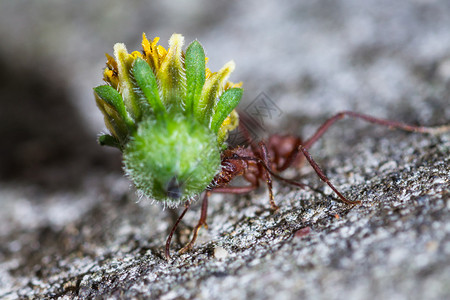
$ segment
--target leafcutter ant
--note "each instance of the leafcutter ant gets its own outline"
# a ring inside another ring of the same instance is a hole
[[[278,210],[273,194],[272,185],[272,177],[303,189],[307,185],[287,179],[278,174],[293,166],[298,167],[302,166],[306,159],[320,179],[328,185],[336,194],[342,202],[348,205],[358,205],[361,201],[353,201],[347,198],[336,188],[314,160],[309,151],[314,144],[335,122],[346,117],[360,120],[389,128],[412,132],[432,134],[438,134],[450,131],[450,125],[435,127],[428,127],[409,125],[404,123],[378,118],[372,116],[351,111],[343,111],[326,120],[311,137],[303,141],[300,137],[289,135],[272,135],[268,139],[255,144],[250,138],[245,128],[240,127],[250,144],[246,147],[240,146],[225,150],[221,155],[221,170],[216,176],[203,194],[200,218],[193,231],[193,235],[189,243],[181,249],[179,253],[185,253],[193,247],[201,227],[206,226],[208,203],[209,196],[214,193],[245,194],[258,188],[262,182],[266,182],[269,193],[269,200],[272,211]],[[190,207],[191,202],[186,202],[185,207],[172,229],[166,241],[165,254],[166,258],[170,259],[170,245],[172,237],[178,225]],[[229,186],[230,181],[241,175],[250,184],[245,186]]]

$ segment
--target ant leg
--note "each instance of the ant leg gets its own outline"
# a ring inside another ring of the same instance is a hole
[[[270,199],[269,199],[272,211],[276,211],[280,208],[275,204],[272,186],[272,179],[270,173],[267,169],[270,169],[270,162],[269,157],[266,146],[263,142],[259,142],[258,145],[261,151],[261,158],[263,162],[263,167],[269,192]]]
[[[410,132],[415,132],[424,133],[437,134],[445,132],[450,131],[450,125],[446,125],[435,127],[428,127],[409,125],[404,123],[378,118],[363,114],[355,112],[349,111],[344,111],[335,115],[324,122],[314,134],[314,135],[304,142],[303,145],[305,149],[309,149],[329,128],[333,124],[337,121],[342,119],[346,116],[356,119],[360,119],[365,121],[387,127],[392,128],[398,129]]]
[[[286,183],[289,184],[296,186],[303,189],[306,187],[317,192],[320,192],[309,185],[294,181],[283,177],[270,171],[269,172],[270,174],[277,179]]]
[[[241,157],[241,159],[249,160],[250,161],[254,161],[262,165],[266,170],[266,171],[279,180],[292,185],[296,186],[300,188],[304,188],[306,187],[318,193],[322,194],[326,196],[323,192],[311,186],[285,178],[273,172],[265,163],[265,162],[258,158],[245,157]],[[345,199],[344,202],[351,205],[358,204],[361,202],[359,201],[350,201],[343,196],[342,195],[328,180],[327,184],[332,186],[335,189],[333,189],[338,195],[341,199]],[[312,163],[313,163],[319,168],[315,162],[309,154],[309,156],[311,159]],[[325,178],[327,178],[326,177],[322,171],[321,172]],[[223,190],[225,191],[221,191],[219,192],[224,193],[227,191]],[[222,188],[226,190],[227,187]],[[247,187],[243,187],[241,188],[245,188]]]
[[[303,189],[305,188],[309,188],[311,190],[324,195],[326,196],[323,192],[309,185],[302,183],[289,179],[283,177],[275,173],[267,167],[264,163],[264,162],[259,159],[255,160],[260,163],[266,170],[268,172],[274,177],[279,180],[291,185],[293,185]],[[312,157],[310,156],[312,161],[317,165],[312,159]],[[356,200],[354,203],[358,204]],[[350,202],[353,203],[353,201]]]
[[[259,186],[257,185],[251,184],[253,185],[245,186],[240,186],[242,187],[234,186],[227,186],[215,188],[210,192],[217,193],[222,193],[239,194],[243,194],[248,193],[254,190]]]
[[[320,168],[318,165],[313,159],[309,152],[308,152],[304,146],[300,145],[300,149],[309,163],[322,181],[323,181],[336,193],[343,202],[347,204],[352,205],[360,204],[360,201],[353,201],[349,200],[342,195],[334,186],[329,180],[322,170]]]
[[[173,235],[180,222],[190,207],[190,203],[191,204],[188,200],[185,205],[185,208],[177,220],[172,228],[170,233],[166,241],[165,250],[165,256],[166,260],[170,260],[170,246],[172,238]]]
[[[197,238],[199,230],[203,225],[206,229],[208,227],[206,221],[207,217],[208,199],[210,195],[211,191],[207,191],[204,195],[202,203],[201,214],[200,218],[198,222],[193,231],[193,236],[190,242],[180,250],[179,251],[180,255],[187,252],[192,249],[193,246]]]

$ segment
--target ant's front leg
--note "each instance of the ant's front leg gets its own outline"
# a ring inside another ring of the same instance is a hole
[[[238,187],[228,186],[215,188],[210,191],[206,191],[203,198],[201,210],[201,215],[199,220],[193,231],[193,236],[190,242],[179,251],[180,254],[186,253],[192,249],[198,236],[198,233],[201,227],[208,228],[206,221],[207,217],[208,201],[209,197],[212,192],[217,193],[225,193],[240,194],[247,193],[257,188],[259,186],[252,183],[252,185],[242,187]],[[178,220],[176,224],[178,226]],[[168,253],[168,250],[165,251]],[[184,215],[184,211],[182,215]],[[166,256],[167,258],[167,253]]]
[[[261,157],[259,158],[262,159],[263,165],[263,170],[268,188],[269,190],[269,194],[270,198],[269,199],[272,211],[276,211],[280,208],[275,204],[272,185],[272,180],[270,172],[270,160],[268,152],[265,144],[262,141],[258,143],[260,150]]]
[[[201,215],[199,220],[193,231],[193,236],[190,242],[180,250],[179,251],[180,255],[187,252],[192,249],[198,236],[199,231],[202,226],[206,228],[208,228],[206,221],[207,217],[208,201],[208,199],[211,193],[210,191],[206,191],[203,198],[202,203],[201,211]]]
[[[165,250],[165,256],[166,260],[170,260],[170,246],[173,235],[182,219],[188,210],[189,210],[191,202],[189,201],[185,203],[185,208],[173,226],[169,235],[166,241]]]

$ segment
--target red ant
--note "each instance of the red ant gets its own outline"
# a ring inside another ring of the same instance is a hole
[[[307,185],[284,178],[277,174],[292,166],[301,166],[304,162],[305,158],[317,174],[337,195],[341,201],[349,205],[358,205],[361,201],[352,201],[343,196],[331,182],[312,157],[308,150],[336,121],[348,117],[361,120],[390,128],[413,132],[437,134],[450,131],[450,124],[438,127],[426,127],[410,125],[399,122],[382,119],[350,111],[343,111],[326,120],[311,137],[303,142],[299,137],[287,135],[271,135],[267,141],[261,141],[257,145],[251,141],[248,132],[243,128],[244,134],[249,142],[249,146],[244,147],[240,146],[226,150],[222,153],[221,162],[222,169],[215,177],[205,192],[203,197],[200,218],[193,231],[193,236],[190,242],[178,252],[184,253],[190,250],[196,241],[199,229],[203,226],[207,227],[206,221],[207,217],[208,199],[212,192],[217,193],[245,194],[260,187],[260,181],[265,181],[268,187],[271,210],[275,211],[279,208],[275,203],[272,188],[272,177],[304,189]],[[185,208],[174,225],[166,241],[165,254],[166,259],[171,259],[169,250],[172,237],[178,225],[190,207],[191,202],[187,202]],[[228,186],[229,182],[237,176],[241,176],[251,184],[247,186]]]

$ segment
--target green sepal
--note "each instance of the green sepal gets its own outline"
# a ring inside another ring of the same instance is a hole
[[[186,51],[185,58],[186,77],[187,91],[185,103],[185,110],[187,114],[191,114],[193,110],[200,98],[205,81],[205,53],[203,48],[201,44],[197,41],[193,41],[188,47]]]
[[[220,70],[216,73],[213,73],[206,81],[203,87],[201,96],[198,102],[195,103],[194,110],[195,117],[200,121],[204,123],[209,123],[210,119],[212,115],[212,111],[215,105],[217,97],[220,95],[221,90],[225,85],[230,74],[234,69],[235,65],[233,61],[230,61]]]
[[[122,143],[126,142],[130,134],[130,132],[125,123],[123,119],[119,114],[115,108],[107,102],[99,97],[98,94],[94,93],[96,103],[98,107],[104,116],[104,121],[107,128],[112,135],[118,140]]]
[[[101,146],[108,146],[115,147],[121,150],[121,146],[119,141],[114,137],[110,135],[106,134],[104,135],[99,136],[98,141]]]
[[[136,81],[139,87],[143,93],[147,101],[152,108],[157,118],[162,117],[166,115],[166,109],[160,98],[157,81],[152,69],[147,62],[140,58],[137,58],[134,63],[133,68],[133,74]]]
[[[95,94],[102,100],[111,106],[116,110],[120,117],[127,127],[129,131],[134,131],[135,127],[134,123],[130,118],[125,108],[124,102],[121,95],[117,90],[112,87],[108,85],[103,85],[95,88],[94,89]]]
[[[223,122],[227,117],[239,103],[241,99],[243,92],[243,88],[232,88],[227,90],[221,95],[219,100],[214,110],[213,115],[211,120],[211,124],[210,129],[215,133],[217,133],[220,127]]]
[[[169,45],[170,47],[165,59],[162,63],[157,75],[158,81],[160,85],[160,89],[162,92],[162,101],[169,111],[176,112],[182,112],[183,108],[181,104],[181,99],[185,99],[186,92],[186,88],[184,64],[182,54],[182,47],[184,40],[183,36],[177,34],[173,34],[169,41]]]

